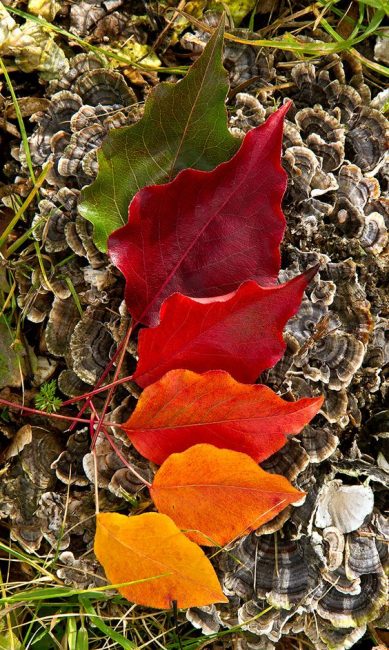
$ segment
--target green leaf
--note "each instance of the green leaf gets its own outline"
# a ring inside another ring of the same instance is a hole
[[[56,412],[60,408],[62,404],[62,400],[56,395],[57,383],[55,379],[48,382],[43,383],[40,388],[39,393],[35,397],[35,404],[36,408],[49,413]]]
[[[94,240],[99,250],[106,251],[108,235],[127,222],[129,203],[138,190],[144,186],[163,183],[173,179],[180,170],[190,167],[202,170],[210,170],[232,157],[241,143],[228,132],[225,100],[228,88],[227,74],[222,65],[222,54],[224,23],[223,19],[201,55],[183,80],[175,84],[163,82],[152,91],[145,105],[144,115],[140,121],[131,126],[113,130],[106,139],[98,155],[99,172],[95,181],[83,190],[79,207],[80,214],[94,224]]]
[[[375,8],[384,10],[388,15],[389,11],[389,2],[386,0],[360,0],[361,4],[367,5]]]
[[[250,12],[260,6],[259,0],[215,0],[207,7],[211,10],[219,11],[223,11],[226,7],[233,20],[235,26],[238,26],[245,16]]]
[[[7,632],[0,634],[0,650],[21,650],[22,646],[20,641],[12,631],[7,631]]]
[[[77,650],[76,646],[77,638],[77,624],[75,616],[69,616],[67,620],[66,630],[67,636],[67,650]]]
[[[22,382],[22,373],[24,369],[23,358],[17,353],[22,351],[22,348],[15,343],[12,331],[4,316],[0,316],[0,388],[3,388],[7,386],[14,387],[19,387]]]
[[[119,633],[104,623],[104,622],[93,607],[89,599],[85,596],[79,596],[79,600],[83,608],[90,619],[92,624],[96,627],[119,646],[125,650],[135,650],[137,646],[130,641],[126,639]]]

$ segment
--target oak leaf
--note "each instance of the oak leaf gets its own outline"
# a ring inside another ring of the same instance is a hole
[[[169,517],[163,514],[151,513],[128,517],[117,513],[99,513],[97,517],[97,526],[94,549],[96,555],[111,583],[118,584],[133,582],[127,586],[117,587],[119,592],[129,600],[141,605],[162,609],[170,608],[175,600],[179,608],[184,608],[228,601],[222,591],[213,567],[200,548],[186,537]]]
[[[170,183],[144,188],[137,193],[130,205],[128,224],[111,234],[109,241],[109,252],[111,259],[126,279],[125,299],[127,306],[135,321],[150,325],[157,324],[162,302],[173,293],[178,292],[195,297],[208,297],[235,291],[241,283],[251,279],[264,286],[275,285],[280,267],[280,245],[285,227],[285,219],[281,209],[281,202],[286,186],[286,173],[281,166],[280,158],[284,115],[289,108],[287,103],[270,116],[265,123],[247,133],[239,150],[232,159],[209,172],[185,169]]]
[[[281,448],[287,442],[287,435],[297,434],[319,410],[323,401],[322,397],[314,398],[304,398],[294,402],[286,402],[265,385],[247,385],[236,382],[228,373],[216,369],[201,375],[188,370],[171,370],[159,380],[144,390],[131,417],[122,426],[136,449],[145,457],[158,464],[162,464],[170,454],[183,451],[196,444],[205,443],[246,453],[259,463]]]
[[[172,180],[180,170],[191,167],[208,171],[231,157],[238,149],[241,142],[228,131],[225,101],[228,89],[227,73],[222,65],[222,54],[224,25],[222,20],[201,56],[191,67],[186,77],[177,83],[160,82],[151,92],[146,102],[143,118],[132,126],[111,130],[98,154],[99,172],[95,182],[83,189],[79,206],[80,213],[94,225],[93,238],[98,248],[106,252],[108,235],[127,221],[129,203],[140,188]]]
[[[235,292],[213,298],[192,298],[176,293],[166,299],[161,308],[159,325],[154,328],[142,329],[138,339],[139,360],[133,378],[141,387],[145,387],[161,378],[169,370],[183,368],[202,373],[212,369],[220,369],[229,372],[236,380],[246,383],[254,382],[262,371],[273,366],[282,356],[286,348],[282,333],[285,323],[298,311],[305,288],[316,271],[316,267],[282,285],[263,288],[253,281],[244,282]]]
[[[169,515],[191,540],[206,546],[224,545],[239,537],[252,531],[273,518],[289,504],[301,500],[305,494],[292,486],[287,479],[279,475],[266,472],[258,466],[254,460],[245,454],[227,449],[219,449],[207,443],[194,446],[182,453],[172,454],[159,469],[150,490],[153,499],[159,511]]]

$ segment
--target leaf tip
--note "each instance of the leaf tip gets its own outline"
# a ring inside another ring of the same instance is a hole
[[[324,395],[321,395],[316,398],[317,400],[318,410],[320,409],[323,404],[325,399]]]
[[[317,263],[317,264],[305,270],[303,275],[304,275],[307,281],[307,284],[309,284],[319,270],[320,268],[320,263]]]
[[[293,101],[292,100],[288,100],[283,104],[281,105],[279,109],[278,109],[283,117],[287,114],[293,103]]]

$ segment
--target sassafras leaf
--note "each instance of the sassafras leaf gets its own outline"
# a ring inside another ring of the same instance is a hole
[[[190,69],[186,77],[177,83],[162,82],[155,87],[146,102],[143,118],[136,124],[111,131],[98,154],[99,173],[95,181],[83,190],[79,212],[94,225],[94,240],[99,250],[106,251],[108,235],[127,222],[128,207],[135,194],[143,187],[172,180],[180,170],[190,167],[203,170],[210,170],[231,157],[238,149],[241,142],[228,131],[225,101],[228,89],[227,74],[222,65],[223,27],[221,23],[198,60]]]
[[[162,609],[170,609],[174,600],[179,608],[205,605],[217,602],[228,602],[223,593],[212,565],[199,547],[185,536],[167,515],[156,513],[148,513],[129,517],[116,513],[99,513],[97,517],[97,527],[94,545],[94,551],[108,578],[112,584],[133,583],[126,586],[118,587],[118,591],[129,600],[141,605]]]
[[[136,194],[130,206],[128,224],[111,234],[109,241],[109,252],[111,259],[126,279],[125,297],[128,309],[135,321],[154,326],[158,321],[161,303],[174,292],[201,298],[224,294],[237,289],[241,283],[251,279],[263,286],[275,285],[280,267],[280,245],[285,227],[285,219],[281,207],[281,202],[286,186],[286,173],[281,166],[281,147],[284,117],[289,105],[284,105],[269,117],[265,123],[247,133],[239,150],[232,159],[210,172],[185,169],[170,183],[144,188]]]
[[[140,454],[160,465],[171,453],[183,451],[196,444],[205,443],[246,453],[257,462],[264,460],[284,446],[288,435],[297,434],[317,413],[323,402],[323,398],[304,398],[294,402],[287,402],[266,386],[242,384],[236,381],[226,372],[217,370],[199,374],[186,370],[172,370],[144,390],[132,415],[122,426]]]
[[[182,453],[170,455],[157,473],[150,491],[159,511],[169,515],[181,529],[185,530],[189,538],[202,545],[224,545],[253,530],[272,519],[289,504],[301,500],[305,493],[294,488],[285,477],[265,472],[248,455],[226,449],[219,449],[211,445],[202,444],[194,446]]]

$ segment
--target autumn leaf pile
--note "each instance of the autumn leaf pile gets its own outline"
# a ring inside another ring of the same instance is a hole
[[[222,24],[186,78],[174,86],[160,83],[146,104],[144,117],[137,124],[110,135],[99,159],[100,173],[95,183],[87,189],[81,211],[97,225],[96,238],[103,249],[108,234],[108,255],[126,279],[125,299],[135,327],[144,325],[139,334],[139,360],[133,378],[144,390],[135,410],[123,427],[134,446],[144,457],[160,466],[149,489],[157,511],[134,516],[108,513],[99,514],[94,550],[108,577],[131,602],[166,609],[175,601],[182,608],[226,601],[213,568],[200,546],[223,546],[266,523],[287,506],[305,497],[284,477],[266,472],[257,465],[285,445],[288,435],[298,434],[322,406],[322,398],[286,402],[266,386],[254,383],[262,371],[273,366],[286,351],[282,333],[287,320],[297,313],[305,288],[315,273],[315,268],[282,285],[276,285],[280,266],[280,245],[286,225],[280,204],[286,187],[286,175],[280,163],[283,120],[289,106],[283,105],[265,123],[249,132],[240,145],[228,132],[224,101],[227,88],[221,62]],[[126,142],[128,168],[107,152],[121,142]],[[215,105],[206,103],[210,67],[213,71],[212,81],[220,97]],[[130,200],[127,224],[115,230],[123,207]],[[101,218],[113,207],[111,181],[119,187],[111,220]],[[192,107],[191,129],[184,128],[182,115]],[[153,125],[161,130],[160,140],[147,142]],[[91,196],[105,197],[101,204]]]

